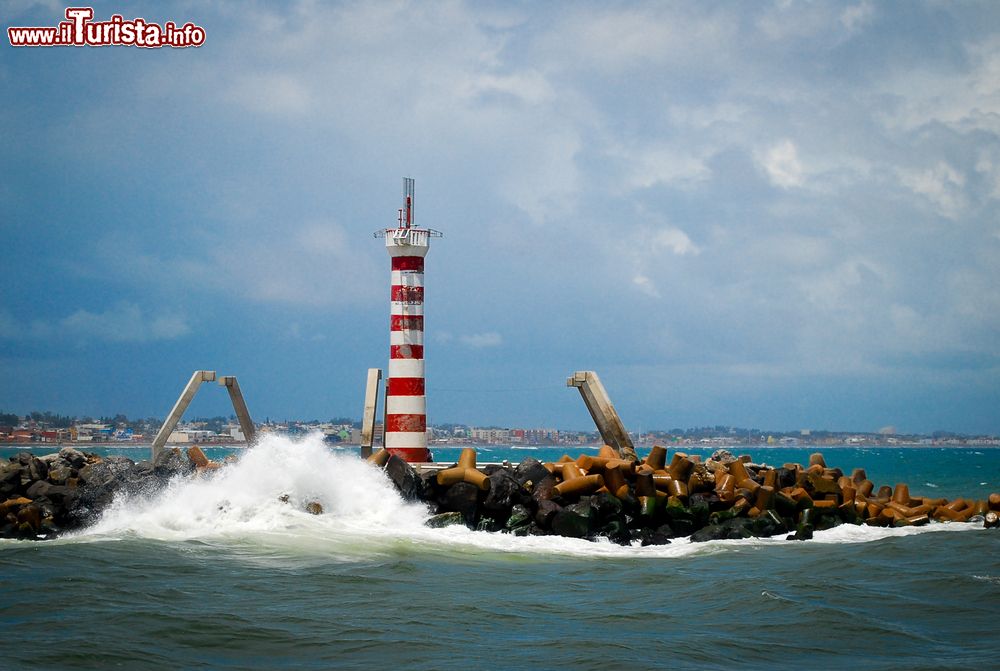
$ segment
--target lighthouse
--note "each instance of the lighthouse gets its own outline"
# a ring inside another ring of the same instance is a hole
[[[374,236],[385,238],[386,248],[391,258],[390,325],[390,356],[386,386],[384,446],[391,454],[395,454],[410,462],[432,461],[427,442],[424,354],[424,264],[431,237],[442,237],[440,232],[427,228],[414,227],[414,179],[403,178],[403,207],[398,210],[398,226],[377,231]]]

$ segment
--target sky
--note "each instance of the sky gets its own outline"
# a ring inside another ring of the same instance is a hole
[[[596,370],[630,431],[712,425],[815,430],[1000,433],[1000,5],[994,2],[484,2],[94,3],[95,21],[113,15],[205,27],[206,42],[199,48],[72,47],[18,48],[0,44],[0,410],[164,417],[196,368],[237,376],[254,419],[361,417],[366,370],[388,362],[389,258],[373,231],[395,225],[404,175],[416,179],[416,223],[445,233],[432,241],[426,264],[426,355],[429,423],[593,429],[579,394],[564,383],[575,370]],[[64,4],[17,0],[0,5],[3,26],[54,26],[63,18]],[[203,388],[187,416],[227,414],[232,410],[222,389]]]

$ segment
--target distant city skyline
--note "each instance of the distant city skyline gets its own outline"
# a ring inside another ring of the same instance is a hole
[[[185,49],[121,47],[0,47],[0,126],[6,143],[0,165],[0,227],[6,247],[0,304],[0,408],[18,412],[49,408],[80,415],[164,416],[195,368],[238,376],[253,418],[361,416],[366,368],[389,365],[389,261],[373,231],[395,225],[402,176],[416,178],[416,224],[445,232],[427,259],[425,314],[428,423],[587,427],[591,421],[578,394],[563,383],[576,370],[597,370],[628,428],[729,425],[870,431],[1000,434],[1000,82],[1000,4],[858,2],[810,3],[318,3],[93,3],[95,21],[120,13],[205,28],[204,45]],[[27,1],[6,7],[4,26],[57,26],[65,7]],[[187,416],[229,414],[222,389],[202,389]]]

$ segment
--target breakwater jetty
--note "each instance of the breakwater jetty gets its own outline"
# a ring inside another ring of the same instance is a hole
[[[82,528],[96,521],[117,495],[151,495],[163,489],[172,478],[217,468],[218,464],[209,461],[200,448],[194,447],[185,453],[176,448],[162,451],[154,461],[135,461],[122,456],[101,456],[66,447],[54,453],[38,456],[30,452],[21,452],[0,463],[0,538],[45,539]]]
[[[860,468],[847,475],[839,468],[828,467],[822,453],[812,453],[808,465],[787,463],[778,468],[752,463],[750,458],[719,449],[707,460],[678,451],[668,458],[667,449],[656,445],[644,459],[627,459],[607,445],[597,455],[563,456],[559,461],[543,463],[529,457],[518,464],[476,466],[476,451],[468,447],[457,463],[439,470],[411,464],[382,450],[368,459],[383,469],[404,498],[427,503],[434,514],[426,524],[437,527],[460,524],[479,530],[508,532],[518,535],[558,535],[593,540],[603,537],[620,544],[662,545],[685,536],[694,542],[785,535],[790,540],[808,540],[814,532],[847,523],[880,526],[905,526],[944,522],[978,522],[987,527],[1000,527],[1000,493],[983,500],[936,498],[911,494],[906,483],[876,486]]]
[[[428,525],[438,527],[456,524],[479,530],[525,535],[553,535],[596,540],[603,537],[620,544],[665,544],[682,537],[693,541],[783,535],[792,539],[809,539],[813,532],[846,523],[892,526],[972,522],[991,528],[1000,524],[1000,497],[943,499],[911,494],[906,484],[876,485],[858,468],[847,475],[838,468],[830,468],[821,454],[813,454],[807,463],[769,467],[720,449],[706,459],[655,446],[645,458],[629,460],[607,446],[596,455],[565,456],[547,464],[529,457],[518,464],[478,464],[475,449],[465,449],[455,464],[412,464],[383,450],[369,458],[405,499],[428,506]],[[0,463],[0,538],[48,539],[95,523],[117,496],[154,496],[176,478],[211,477],[220,464],[209,461],[197,446],[184,451],[169,448],[150,461],[136,461],[120,456],[102,456],[69,448],[41,456],[23,451]],[[304,512],[327,515],[318,501],[301,501]]]

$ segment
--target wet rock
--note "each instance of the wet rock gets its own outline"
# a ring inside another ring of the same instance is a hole
[[[17,513],[16,518],[19,525],[19,530],[22,535],[26,533],[37,534],[41,528],[42,514],[42,507],[36,504],[28,504],[20,508]]]
[[[416,501],[422,499],[423,491],[423,483],[415,470],[408,462],[396,455],[391,455],[385,466],[385,473],[404,499],[408,501]]]
[[[621,501],[616,497],[608,493],[604,492],[591,496],[591,505],[595,519],[600,522],[612,519],[617,519],[623,515],[623,506]]]
[[[534,521],[538,526],[546,529],[550,528],[553,517],[563,508],[553,500],[545,499],[537,502],[537,509],[534,516]]]
[[[153,461],[154,469],[157,476],[168,479],[180,475],[188,475],[194,471],[195,467],[187,457],[179,448],[171,448],[160,452]]]
[[[534,517],[528,508],[521,504],[517,504],[513,506],[505,525],[507,529],[512,530],[522,527],[527,527],[533,522]]]
[[[522,487],[530,481],[533,485],[550,475],[548,471],[541,462],[533,458],[526,458],[515,468],[513,476]]]
[[[691,534],[690,540],[693,542],[704,542],[712,540],[735,539],[749,538],[753,536],[750,528],[752,524],[751,520],[745,518],[735,517],[716,525],[710,525]]]
[[[503,523],[491,517],[483,516],[479,520],[475,527],[475,531],[496,532],[505,528]]]
[[[534,484],[531,495],[534,500],[539,501],[552,499],[556,495],[555,486],[557,483],[556,479],[553,475],[549,474]]]
[[[796,480],[796,471],[784,467],[780,467],[775,469],[777,485],[778,489],[794,487]]]
[[[708,496],[703,494],[692,494],[689,498],[688,510],[691,516],[694,526],[700,528],[708,524],[711,508],[709,504]]]
[[[48,466],[38,458],[31,456],[28,462],[27,474],[22,469],[22,484],[27,484],[24,480],[25,474],[30,481],[36,481],[46,479],[48,472]]]
[[[664,510],[665,515],[668,523],[673,530],[675,536],[687,536],[697,530],[699,526],[696,521],[690,510],[679,504],[673,503],[669,503]],[[706,514],[706,521],[708,517]]]
[[[319,515],[323,514],[324,510],[322,504],[317,501],[312,501],[307,503],[305,507],[305,511],[310,514],[315,515]]]
[[[423,499],[430,502],[437,501],[446,489],[438,485],[436,479],[437,471],[423,471],[418,474],[421,484],[421,488]]]
[[[444,494],[441,504],[445,511],[461,513],[468,525],[474,525],[477,514],[479,488],[469,483],[459,482],[449,487]]]
[[[4,497],[9,496],[19,491],[21,482],[21,465],[17,462],[5,462],[0,464],[0,497]]]
[[[786,537],[786,540],[812,540],[814,530],[812,524],[799,524],[796,529],[795,533],[791,534]]]
[[[46,495],[47,492],[53,485],[43,480],[39,480],[34,482],[31,486],[29,486],[25,493],[27,497],[33,500]]]
[[[72,469],[68,463],[61,460],[57,460],[50,465],[48,472],[48,479],[52,484],[61,485],[65,483],[72,475]]]
[[[483,503],[484,512],[499,519],[506,519],[515,505],[521,503],[522,491],[520,484],[511,473],[506,470],[499,470],[489,476],[490,486]]]
[[[426,526],[434,528],[441,528],[454,525],[466,525],[464,514],[457,512],[445,512],[430,517],[425,523]]]
[[[22,506],[31,504],[32,500],[26,497],[20,496],[18,497],[11,498],[0,503],[0,518],[5,518],[7,514],[12,514],[16,515],[17,510]]]
[[[558,535],[577,538],[588,538],[591,534],[592,510],[590,497],[582,497],[580,502],[563,507],[553,518],[551,524],[551,530]]]
[[[773,511],[769,510],[764,512],[756,518],[752,520],[751,527],[752,534],[757,537],[768,537],[788,532],[789,530],[782,519]]]
[[[625,520],[612,519],[602,524],[595,533],[595,537],[604,537],[617,544],[622,545],[629,545],[632,539],[631,533]]]
[[[674,534],[673,529],[668,525],[662,525],[654,530],[644,529],[645,533],[640,534],[639,538],[643,547],[653,545],[665,545],[671,543],[671,538]]]
[[[87,461],[87,457],[83,452],[71,447],[65,447],[60,450],[58,454],[59,458],[69,464],[72,469],[79,469],[86,465]]]
[[[711,461],[716,461],[724,464],[728,464],[740,460],[727,449],[719,449],[714,451],[710,458]]]

